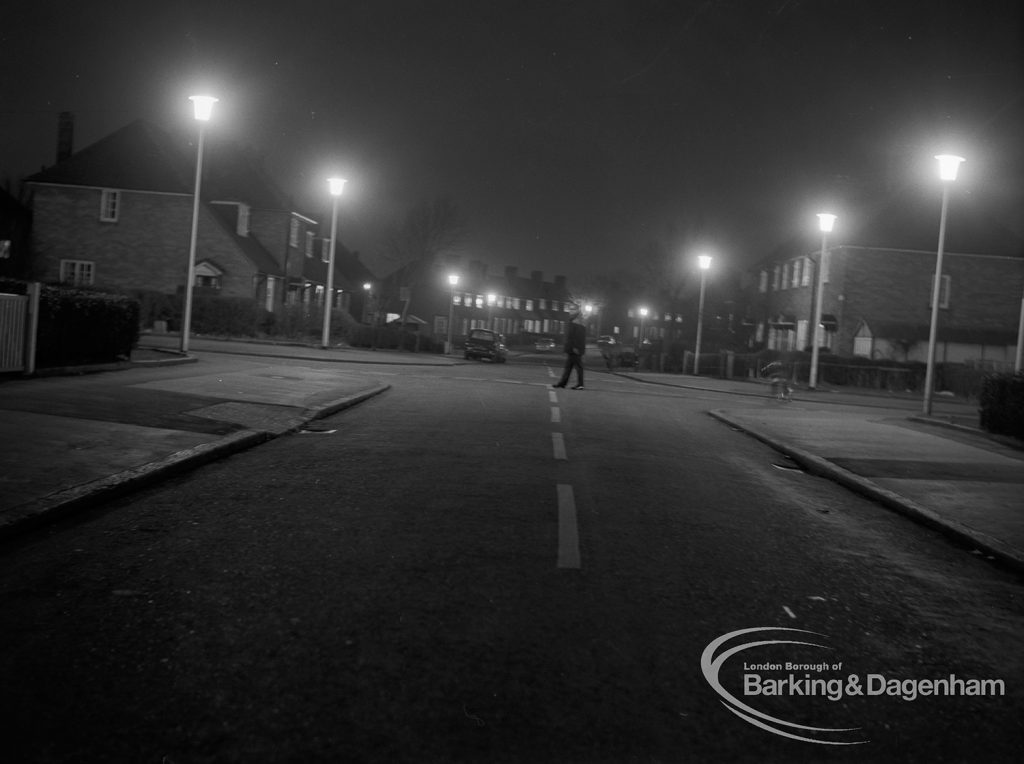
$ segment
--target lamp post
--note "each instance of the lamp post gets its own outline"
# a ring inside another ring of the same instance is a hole
[[[956,179],[960,163],[965,161],[963,157],[943,154],[935,156],[939,163],[939,173],[943,188],[935,274],[932,289],[931,314],[923,407],[923,414],[930,415],[932,411],[932,403],[939,303],[941,292],[942,266],[950,185]]]
[[[495,293],[489,293],[486,298],[488,310],[489,321],[488,322],[489,328],[493,331],[495,330],[494,307],[497,299]]]
[[[814,390],[817,386],[820,345],[818,334],[822,319],[824,276],[827,253],[827,236],[833,229],[836,218],[836,215],[828,213],[818,213],[819,228],[822,233],[822,241],[821,252],[816,275],[815,307],[813,319],[811,363],[809,379],[809,389]]]
[[[189,348],[193,291],[193,283],[195,279],[195,261],[197,242],[200,190],[204,149],[204,129],[211,116],[213,105],[218,99],[211,96],[190,96],[194,109],[194,117],[199,123],[196,173],[195,178],[192,219],[183,311],[180,345],[181,352],[186,353]]]
[[[322,348],[328,348],[330,336],[330,322],[333,294],[333,287],[336,241],[338,206],[338,201],[347,180],[338,178],[328,178],[329,191],[332,196],[332,216],[327,281],[325,292],[325,298],[322,337]]]
[[[706,283],[706,276],[711,264],[712,258],[706,255],[700,255],[698,258],[698,263],[701,273],[698,314],[697,332],[696,339],[694,361],[694,376],[699,375],[699,364],[701,348],[702,330]]]
[[[454,312],[455,290],[459,280],[459,275],[454,273],[448,275],[448,280],[451,287],[449,310],[448,332],[446,354],[451,356],[453,347],[453,332]]]
[[[638,311],[640,319],[637,342],[637,354],[639,357],[639,352],[642,346],[643,341],[644,321],[645,318],[648,314],[648,309],[645,307],[640,307]]]

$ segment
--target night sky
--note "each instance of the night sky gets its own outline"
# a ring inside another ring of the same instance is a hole
[[[195,130],[187,95],[206,91],[221,98],[209,129],[253,148],[301,209],[328,220],[325,177],[336,172],[348,178],[338,229],[343,241],[373,264],[387,227],[418,201],[447,195],[461,209],[471,231],[464,254],[493,264],[574,277],[627,265],[651,240],[679,254],[682,268],[703,250],[734,264],[749,263],[803,232],[814,242],[815,213],[826,207],[851,220],[863,202],[891,193],[935,198],[937,221],[939,193],[932,154],[950,150],[968,157],[956,192],[1024,235],[1024,4],[1016,0],[731,0],[453,1],[295,2],[68,2],[10,0],[0,14],[0,177],[16,194],[19,178],[54,162],[58,111],[74,112],[76,150],[143,116],[172,131]]]

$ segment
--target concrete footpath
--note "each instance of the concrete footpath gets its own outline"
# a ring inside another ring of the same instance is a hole
[[[0,538],[154,483],[171,475],[229,455],[287,433],[302,431],[313,422],[386,391],[389,386],[363,373],[354,373],[351,364],[447,365],[453,362],[442,356],[349,349],[335,349],[193,340],[188,357],[168,351],[178,344],[177,337],[144,337],[135,362],[88,368],[91,373],[50,373],[34,378],[8,378],[0,382]],[[306,361],[332,361],[330,367],[307,365]]]
[[[951,538],[970,549],[1019,572],[1024,572],[1024,443],[1010,438],[992,436],[979,428],[976,404],[941,397],[934,403],[932,416],[921,416],[921,400],[916,396],[829,389],[795,391],[792,403],[771,399],[766,385],[755,382],[648,373],[619,374],[650,384],[735,394],[737,404],[710,410],[709,415],[762,441],[786,455],[810,473],[827,477]]]

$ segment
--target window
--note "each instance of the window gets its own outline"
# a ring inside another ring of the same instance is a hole
[[[289,236],[289,246],[297,248],[299,245],[299,224],[297,219],[293,218],[290,219]]]
[[[807,258],[802,258],[803,264],[801,278],[801,286],[809,286],[811,282],[812,262]]]
[[[103,189],[101,193],[101,201],[100,220],[103,222],[117,222],[119,217],[120,197],[120,191],[109,189]]]
[[[521,306],[521,302],[520,298],[516,297],[517,298],[512,298],[512,308],[515,310],[519,310]]]
[[[759,286],[759,292],[763,293],[767,292],[768,280],[768,273],[766,269],[762,269],[760,273]]]
[[[529,312],[534,312],[534,301],[528,298],[525,302],[525,310]]]
[[[11,256],[11,240],[0,240],[0,259],[9,259]]]
[[[322,262],[329,263],[330,259],[330,252],[331,244],[330,239],[325,238],[320,241],[322,241],[321,256]]]
[[[780,266],[776,265],[773,270],[772,289],[777,290],[779,289],[780,281]]]
[[[538,300],[539,306],[539,310],[543,310],[547,309],[547,300],[545,299],[540,299]]]
[[[801,280],[801,271],[803,263],[802,259],[797,259],[793,264],[792,279],[791,286],[794,288],[800,286]]]
[[[78,286],[85,285],[92,285],[94,282],[94,263],[90,261],[68,260],[60,260],[60,281],[66,284],[70,284]]]
[[[315,236],[312,231],[307,231],[305,235],[305,251],[306,257],[312,258],[313,256]]]
[[[939,299],[939,309],[948,309],[950,296],[951,278],[949,274],[943,274],[941,277]],[[934,291],[935,278],[933,274],[930,280],[930,288],[928,302],[929,309],[932,305],[932,298]]]
[[[781,279],[779,288],[784,290],[788,288],[790,284],[790,263],[784,263],[781,267]]]

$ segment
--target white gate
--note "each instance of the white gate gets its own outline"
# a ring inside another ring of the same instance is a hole
[[[29,295],[0,294],[0,373],[22,371],[28,374],[34,373],[35,367],[36,318],[38,309],[39,284],[32,283],[29,289]]]

